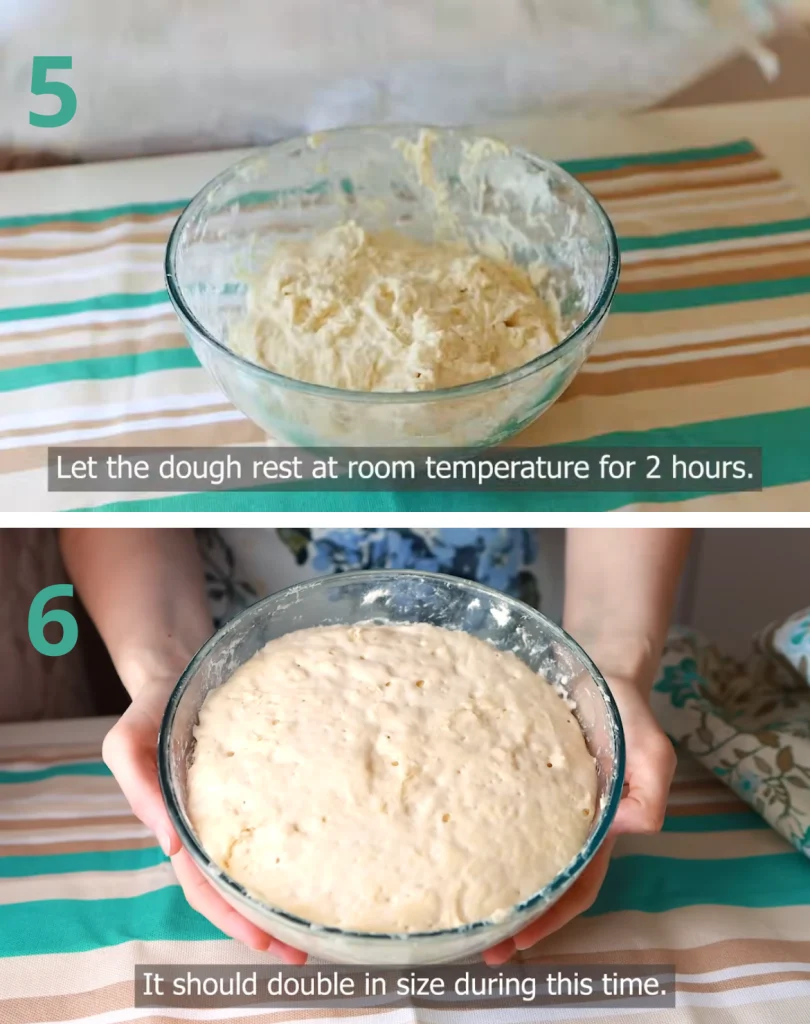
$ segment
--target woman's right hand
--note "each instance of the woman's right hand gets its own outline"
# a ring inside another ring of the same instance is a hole
[[[162,798],[157,771],[157,741],[163,713],[177,679],[196,651],[211,635],[213,624],[208,606],[204,572],[193,531],[147,528],[114,530],[73,528],[60,531],[60,545],[66,568],[106,646],[132,703],[104,739],[103,756],[136,816],[156,835],[158,842],[171,861],[189,904],[226,934],[260,951],[268,951],[291,963],[304,963],[306,955],[276,940],[240,915],[221,897],[188,856],[173,827]]]
[[[165,682],[148,682],[139,688],[130,706],[106,735],[102,751],[104,760],[119,784],[134,813],[155,835],[165,854],[170,857],[178,880],[190,905],[224,933],[256,950],[275,954],[288,964],[306,963],[306,954],[283,943],[261,930],[233,909],[219,894],[199,870],[183,847],[171,823],[159,786],[157,764],[157,740],[161,721],[174,681]]]

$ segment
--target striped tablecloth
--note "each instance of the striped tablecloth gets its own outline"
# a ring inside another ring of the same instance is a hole
[[[696,148],[569,161],[566,165],[603,201],[620,235],[624,269],[611,318],[591,357],[559,403],[520,437],[520,444],[550,444],[590,440],[601,444],[754,445],[764,448],[764,493],[702,499],[701,509],[810,509],[810,206],[753,143],[739,139]],[[52,509],[102,505],[125,509],[208,510],[593,510],[685,500],[685,495],[650,495],[292,494],[244,493],[174,496],[110,502],[110,495],[46,495],[44,467],[48,444],[191,444],[262,443],[262,434],[222,397],[185,343],[162,286],[162,256],[167,234],[200,176],[189,171],[189,191],[178,192],[176,172],[164,188],[152,186],[153,201],[108,205],[104,189],[92,192],[93,168],[71,168],[72,197],[86,175],[83,206],[40,215],[34,208],[0,220],[0,498]],[[136,173],[124,162],[108,167],[102,181],[118,180],[115,196],[126,190],[120,181]],[[31,172],[58,186],[60,172]],[[209,167],[211,154],[197,158]]]
[[[121,793],[99,759],[104,719],[0,727],[0,1019],[5,1024],[168,1022],[180,1013],[133,1010],[133,970],[136,963],[266,964],[267,959],[227,940],[186,904],[166,859],[143,827],[131,815]],[[662,834],[620,840],[599,900],[588,914],[522,957],[530,962],[551,956],[570,963],[676,963],[678,978],[677,1009],[626,1013],[610,1019],[654,1024],[807,1024],[810,996],[810,864],[725,788],[692,762],[680,764]],[[479,1018],[487,1024],[582,1020],[582,1013],[533,1009],[488,1011]],[[228,1022],[351,1019],[353,1012],[229,1011]],[[395,1024],[417,1020],[414,1010],[360,1011],[356,1016],[380,1016]],[[225,1019],[208,1011],[183,1010],[182,1020]],[[421,1021],[459,1015],[418,1013]]]

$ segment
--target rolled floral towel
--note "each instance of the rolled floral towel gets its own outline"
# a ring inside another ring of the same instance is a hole
[[[724,655],[696,631],[679,629],[672,631],[652,695],[653,707],[663,728],[682,748],[686,749],[757,811],[774,829],[810,858],[810,608],[770,626],[755,637],[751,653],[743,662]]]

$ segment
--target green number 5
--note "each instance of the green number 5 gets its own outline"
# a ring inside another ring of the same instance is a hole
[[[55,128],[66,125],[74,117],[77,107],[77,97],[72,87],[63,82],[47,81],[47,71],[54,69],[72,69],[72,57],[44,56],[34,56],[33,61],[31,92],[35,95],[55,95],[60,101],[60,108],[56,113],[48,115],[39,114],[34,112],[29,112],[29,123],[34,126]]]

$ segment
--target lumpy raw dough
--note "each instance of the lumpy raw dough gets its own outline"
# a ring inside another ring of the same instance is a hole
[[[269,643],[204,700],[196,730],[196,748],[188,778],[188,810],[202,845],[215,862],[262,900],[317,923],[373,932],[434,930],[498,916],[551,880],[581,849],[595,814],[596,770],[574,715],[555,689],[517,658],[467,634],[423,624],[389,625],[328,626],[297,631]]]
[[[230,347],[252,361],[288,377],[340,389],[395,392],[436,390],[488,378],[522,365],[552,348],[559,340],[555,314],[538,294],[526,269],[475,252],[461,242],[424,244],[394,230],[371,234],[351,220],[309,240],[280,240],[262,272],[249,284],[246,314],[230,327]]]

